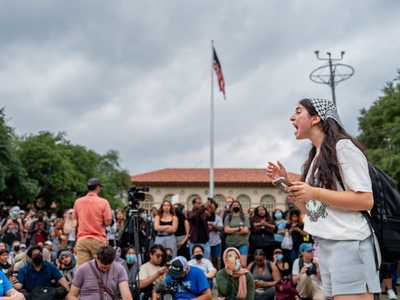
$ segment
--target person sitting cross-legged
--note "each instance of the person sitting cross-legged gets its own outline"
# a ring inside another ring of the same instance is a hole
[[[78,269],[73,279],[71,290],[66,298],[69,300],[83,300],[102,299],[106,300],[113,299],[132,300],[132,296],[129,289],[128,280],[128,276],[123,266],[119,262],[115,262],[116,252],[114,248],[110,246],[103,246],[98,249],[95,259],[89,261],[81,265]]]

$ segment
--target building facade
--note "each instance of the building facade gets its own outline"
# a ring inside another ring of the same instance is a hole
[[[287,194],[272,185],[272,179],[267,176],[265,169],[232,169],[227,168],[221,169],[217,168],[215,171],[215,183],[214,198],[219,205],[219,209],[224,207],[225,198],[229,196],[239,201],[244,209],[254,208],[260,205],[265,206],[270,212],[277,208],[286,210],[288,205],[287,200]],[[181,169],[164,169],[132,176],[132,180],[133,184],[139,187],[145,186],[150,188],[145,201],[141,202],[141,207],[148,209],[154,206],[158,208],[165,199],[169,200],[176,194],[180,202],[185,205],[187,209],[191,208],[193,198],[200,197],[204,203],[207,199],[209,194],[208,168],[183,168]],[[298,177],[294,174],[288,174],[293,180]]]

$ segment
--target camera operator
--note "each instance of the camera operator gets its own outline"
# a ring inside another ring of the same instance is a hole
[[[293,282],[296,286],[297,283],[297,290],[301,298],[309,298],[315,300],[321,300],[325,299],[322,291],[321,282],[321,277],[319,264],[313,260],[314,256],[313,251],[314,250],[312,244],[308,243],[302,243],[299,248],[300,257],[294,261],[292,273],[293,277]]]
[[[188,213],[188,218],[190,225],[190,237],[189,250],[191,254],[194,245],[201,245],[204,250],[204,257],[208,259],[210,258],[209,232],[208,223],[209,215],[210,215],[206,207],[202,203],[201,197],[196,196],[192,201],[193,206],[193,210]]]
[[[179,300],[193,299],[202,300],[212,300],[212,294],[206,276],[202,270],[194,266],[190,266],[185,258],[181,256],[178,256],[171,261],[171,265],[168,273],[163,283],[159,285],[155,294],[158,299],[160,295],[168,294],[174,296],[174,299]]]

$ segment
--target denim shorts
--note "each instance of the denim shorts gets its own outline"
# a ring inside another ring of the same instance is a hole
[[[218,244],[214,246],[209,247],[211,248],[211,257],[221,257],[222,253],[222,245],[220,244]]]
[[[325,296],[329,297],[341,295],[347,295],[369,293],[380,293],[381,291],[379,275],[379,271],[377,271],[374,254],[374,249],[372,241],[372,235],[364,240],[349,240],[343,241],[320,239],[316,239],[320,247],[319,259],[323,288]],[[380,255],[378,242],[375,238],[379,263],[380,265]]]
[[[249,251],[249,246],[248,244],[245,244],[241,245],[237,247],[235,247],[239,250],[240,254],[240,255],[244,255],[247,256]]]

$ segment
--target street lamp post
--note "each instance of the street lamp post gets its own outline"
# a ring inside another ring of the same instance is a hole
[[[312,71],[309,76],[310,80],[316,83],[329,85],[331,89],[332,96],[332,100],[336,106],[336,95],[335,88],[338,83],[348,79],[354,75],[354,68],[349,65],[338,63],[336,62],[343,60],[345,52],[341,50],[340,58],[333,58],[331,52],[326,52],[327,57],[321,57],[319,50],[314,51],[314,52],[318,60],[329,62],[327,65],[320,66]],[[329,68],[329,74],[325,73]]]

